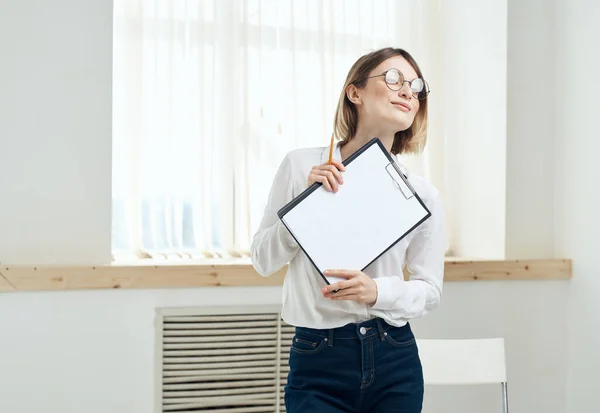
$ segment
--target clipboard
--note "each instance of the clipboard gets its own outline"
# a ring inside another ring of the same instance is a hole
[[[339,281],[338,277],[327,277],[323,274],[326,269],[363,270],[429,218],[431,213],[379,139],[373,138],[343,162],[345,167],[344,182],[337,193],[327,191],[321,183],[314,183],[278,211],[278,216],[327,284]]]

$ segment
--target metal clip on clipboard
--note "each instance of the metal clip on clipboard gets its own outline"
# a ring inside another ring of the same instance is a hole
[[[396,164],[392,162],[386,166],[386,170],[388,174],[391,178],[395,184],[401,191],[406,199],[409,199],[413,197],[415,193],[415,191],[411,184],[408,181],[405,175],[401,172]]]

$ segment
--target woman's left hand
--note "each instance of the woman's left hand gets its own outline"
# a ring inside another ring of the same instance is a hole
[[[370,277],[361,271],[351,270],[326,270],[323,275],[328,276],[343,278],[347,280],[337,282],[326,286],[322,289],[323,297],[335,300],[351,300],[371,306],[375,304],[378,294],[376,282]],[[334,293],[337,289],[338,291]]]

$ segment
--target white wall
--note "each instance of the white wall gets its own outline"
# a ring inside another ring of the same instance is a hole
[[[557,89],[556,116],[558,127],[556,143],[556,232],[555,247],[558,255],[572,257],[574,261],[574,277],[569,290],[570,307],[567,333],[568,337],[567,412],[572,413],[598,410],[598,394],[600,387],[598,376],[600,369],[600,314],[600,257],[599,250],[600,221],[598,217],[600,202],[600,170],[597,157],[600,153],[600,127],[598,114],[600,91],[600,51],[597,42],[600,37],[600,26],[597,21],[600,16],[600,3],[592,0],[557,0],[556,15],[560,16],[556,39],[558,54],[550,63],[557,66],[555,85]]]
[[[110,7],[105,2],[62,0],[58,2],[0,3],[0,50],[8,50],[14,64],[0,66],[0,111],[11,116],[0,117],[0,192],[0,261],[51,262],[65,250],[64,261],[77,257],[88,262],[99,258],[98,251],[107,250],[110,200]],[[508,172],[514,163],[527,167],[527,152],[543,170],[565,169],[555,180],[568,188],[556,192],[556,220],[549,219],[555,212],[522,213],[517,210],[520,194],[528,194],[528,202],[542,208],[555,193],[546,180],[540,193],[527,191],[541,179],[531,170],[523,179],[509,173],[507,180],[507,251],[537,250],[543,256],[555,248],[558,255],[575,258],[574,282],[446,283],[443,305],[431,315],[412,324],[419,337],[481,337],[504,336],[507,340],[512,413],[563,413],[568,400],[569,412],[590,411],[593,380],[583,369],[593,359],[593,350],[599,348],[597,312],[590,295],[599,292],[592,235],[598,232],[598,223],[584,218],[592,216],[597,197],[577,182],[578,176],[597,177],[598,172],[591,167],[591,154],[598,151],[598,128],[593,123],[592,105],[584,111],[584,120],[568,105],[555,110],[570,138],[555,142],[559,160],[555,163],[552,150],[538,153],[540,143],[555,140],[529,124],[530,120],[543,121],[548,99],[556,98],[541,82],[534,85],[540,99],[515,97],[515,88],[508,88],[509,143],[506,149]],[[22,293],[0,294],[0,412],[19,413],[42,412],[55,413],[125,413],[153,411],[153,391],[154,311],[155,307],[218,304],[278,304],[280,288],[218,288],[211,289]],[[509,86],[518,83],[512,76],[522,69],[535,76],[538,57],[545,57],[552,66],[552,25],[543,17],[548,3],[536,0],[508,2]],[[499,406],[499,389],[487,387],[480,389],[427,389],[425,413],[456,411],[462,413],[494,411],[492,406]],[[63,206],[77,221],[83,233],[104,234],[91,240],[79,234],[60,232],[62,216],[36,218],[39,206],[59,212]],[[544,240],[556,231],[557,241],[552,246],[533,240],[514,245],[527,232],[511,221],[533,219],[532,229],[545,231]],[[576,40],[571,34],[561,40],[563,49],[582,41],[583,45],[567,52],[581,61],[599,32],[589,21],[587,30],[596,36]],[[570,12],[561,30],[571,33],[585,16]],[[590,80],[598,68],[597,59],[587,71],[577,67],[563,67],[567,74],[583,73]],[[565,92],[566,102],[595,98],[582,92]],[[25,240],[38,239],[43,248],[31,250]],[[35,157],[27,161],[22,155],[40,147]],[[566,393],[567,353],[569,357],[569,397]],[[14,223],[15,216],[27,216],[26,222]],[[569,292],[575,297],[568,316]],[[21,51],[23,45],[34,48],[28,54]],[[87,210],[93,219],[76,214]],[[74,93],[86,99],[75,102]],[[33,192],[21,192],[20,187],[31,188]],[[46,143],[49,135],[53,136],[53,144]],[[567,334],[572,336],[567,350]]]
[[[508,80],[507,84],[508,98],[507,112],[506,217],[506,258],[540,258],[554,256],[554,208],[555,178],[554,143],[556,135],[556,80],[558,73],[555,62],[556,56],[556,19],[552,5],[546,0],[511,0],[508,4]]]
[[[0,238],[0,262],[15,264],[34,262],[41,264],[64,263],[104,263],[110,261],[111,183],[112,1],[77,0],[45,1],[0,1],[0,50],[3,54],[0,69]]]

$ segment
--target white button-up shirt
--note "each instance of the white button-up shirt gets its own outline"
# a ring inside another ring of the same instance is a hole
[[[378,317],[395,326],[404,326],[409,319],[422,316],[437,307],[441,299],[444,268],[445,242],[443,208],[438,191],[428,182],[408,170],[397,162],[418,194],[431,212],[432,216],[362,271],[373,278],[377,285],[377,300],[373,306],[347,300],[333,300],[323,297],[321,289],[326,283],[277,216],[277,211],[307,188],[308,176],[312,167],[327,162],[330,147],[293,150],[286,155],[276,173],[262,220],[251,245],[252,265],[263,276],[269,276],[289,263],[283,286],[282,318],[291,325],[318,329],[333,328]],[[341,160],[339,143],[334,152],[334,158]],[[411,278],[406,282],[402,270],[406,266]],[[330,240],[335,243],[343,240]]]

